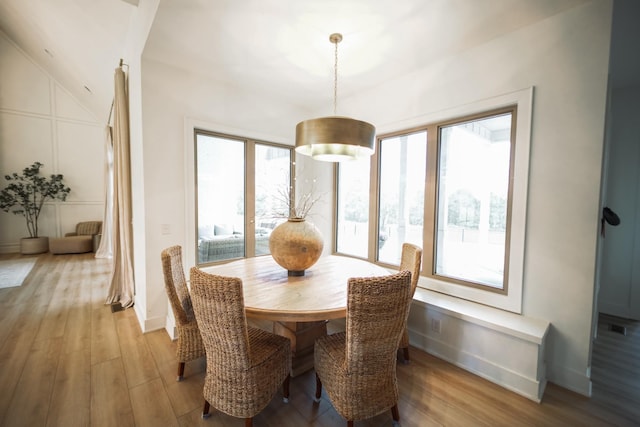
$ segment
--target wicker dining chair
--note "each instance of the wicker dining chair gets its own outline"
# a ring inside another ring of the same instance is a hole
[[[179,362],[177,381],[182,381],[184,374],[185,363],[205,356],[205,350],[193,310],[190,295],[187,286],[183,267],[181,246],[176,245],[165,249],[161,252],[161,256],[166,292],[170,302],[175,319],[178,337],[176,354]]]
[[[411,274],[407,271],[402,271],[393,275],[364,278],[349,278],[348,285],[346,331],[318,338],[315,343],[314,356],[316,375],[316,389],[315,400],[320,401],[323,384],[335,410],[347,420],[347,426],[352,427],[355,420],[369,419],[391,408],[394,424],[399,423],[398,400],[398,389],[396,373],[397,351],[400,338],[406,325],[411,297]]]
[[[411,271],[411,297],[413,298],[416,289],[420,274],[422,254],[422,249],[414,244],[406,243],[402,244],[401,261],[399,271]],[[410,359],[409,354],[409,338],[408,327],[406,327],[401,337],[399,348],[403,353],[403,359],[404,363],[408,363]]]
[[[205,400],[202,418],[208,417],[210,406],[233,417],[245,418],[245,426],[252,426],[252,418],[267,406],[280,386],[283,385],[283,400],[288,403],[291,362],[291,344],[289,339],[266,331],[248,326],[245,315],[242,282],[240,278],[220,276],[206,273],[194,266],[190,271],[191,290],[194,309],[202,335],[207,355],[207,367],[203,393]]]

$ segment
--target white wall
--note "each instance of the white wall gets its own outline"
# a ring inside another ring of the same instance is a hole
[[[130,151],[132,198],[133,259],[135,290],[135,303],[134,307],[142,330],[146,331],[161,328],[164,324],[163,319],[158,319],[154,314],[154,308],[157,301],[156,296],[158,285],[163,283],[149,282],[147,275],[147,223],[148,217],[146,209],[145,184],[145,175],[146,167],[143,126],[144,117],[142,95],[142,52],[160,0],[140,0],[130,22],[126,45],[123,54],[126,65],[128,81],[130,128]],[[151,278],[156,279],[152,274]]]
[[[64,89],[0,31],[0,177],[15,172],[21,173],[23,169],[36,161],[43,163],[42,175],[60,173],[64,175],[64,182],[72,189],[65,202],[48,202],[43,208],[39,223],[39,234],[43,236],[56,237],[75,230],[77,222],[87,220],[101,220],[103,213],[105,124],[100,123]],[[0,211],[0,252],[17,252],[19,248],[19,239],[28,235],[24,217]],[[4,188],[7,182],[2,178],[0,188]]]
[[[356,98],[341,99],[341,108],[345,113],[377,124],[378,133],[401,129],[419,123],[422,116],[528,87],[535,86],[526,233],[523,315],[552,322],[547,355],[550,381],[585,394],[590,392],[589,368],[590,332],[593,302],[595,250],[598,227],[598,209],[611,11],[611,2],[597,0],[436,63],[420,72],[387,83]],[[292,142],[295,123],[309,116],[309,112],[284,106],[275,99],[217,83],[214,76],[204,76],[143,60],[142,89],[144,168],[145,239],[146,293],[136,297],[146,306],[145,319],[158,319],[166,316],[167,306],[163,288],[159,254],[162,248],[187,242],[186,197],[185,146],[192,143],[187,122],[211,123],[211,129],[280,142]],[[169,234],[160,233],[163,223],[169,226]],[[411,325],[415,329],[427,325]]]
[[[531,145],[523,291],[523,315],[550,321],[552,325],[548,340],[548,380],[584,394],[590,394],[589,362],[598,218],[598,203],[600,187],[612,2],[593,1],[506,36],[495,39],[479,47],[439,62],[420,72],[389,83],[344,103],[362,119],[378,124],[378,132],[392,131],[419,124],[421,116],[529,87],[535,86]]]
[[[183,246],[185,274],[195,262],[195,244],[191,244],[195,228],[186,215],[188,203],[193,194],[187,194],[185,188],[193,188],[193,177],[187,174],[187,151],[192,148],[194,126],[210,130],[279,143],[293,145],[296,120],[304,116],[306,112],[279,104],[277,100],[217,82],[212,78],[144,59],[142,84],[144,124],[144,175],[146,222],[146,317],[143,323],[153,324],[167,316],[166,294],[164,290],[160,254],[162,249],[175,244]],[[303,167],[311,176],[330,177],[330,164],[317,165],[313,163]],[[321,230],[325,236],[330,236],[331,216],[323,215],[317,217]],[[136,301],[145,296],[137,295]],[[330,195],[327,206],[331,206]]]

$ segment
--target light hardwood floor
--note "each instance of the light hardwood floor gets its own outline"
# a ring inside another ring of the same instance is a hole
[[[164,330],[142,334],[132,309],[114,313],[104,304],[109,268],[108,261],[93,259],[92,254],[76,255],[40,255],[36,265],[21,287],[0,290],[0,426],[118,426],[243,426],[243,421],[216,412],[207,420],[201,419],[204,360],[187,363],[184,382],[176,382],[175,345]],[[399,406],[402,426],[638,426],[634,412],[619,408],[608,409],[607,402],[586,398],[549,383],[542,404],[537,404],[412,347],[410,364],[398,364],[400,395]],[[254,426],[310,426],[325,427],[346,425],[325,396],[319,404],[314,403],[315,378],[312,372],[291,379],[291,401],[285,405],[278,396],[254,420]],[[356,427],[391,426],[390,411],[367,421],[356,421]],[[0,255],[3,260],[21,255]]]

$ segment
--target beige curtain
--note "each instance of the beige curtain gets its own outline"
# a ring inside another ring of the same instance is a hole
[[[113,128],[108,124],[105,129],[105,166],[104,175],[105,189],[103,221],[101,233],[102,233],[100,244],[96,252],[95,258],[112,258],[112,252],[113,196]]]
[[[129,111],[126,76],[121,66],[115,70],[115,86],[113,132],[114,175],[113,184],[113,214],[112,234],[113,254],[112,271],[110,287],[106,302],[107,304],[120,303],[125,308],[132,306],[134,302],[133,251],[131,201],[130,149],[129,132]]]

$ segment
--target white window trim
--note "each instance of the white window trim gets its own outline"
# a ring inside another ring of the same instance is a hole
[[[509,249],[508,291],[507,295],[421,276],[419,286],[427,289],[501,309],[521,314],[524,276],[524,260],[527,202],[531,129],[533,102],[533,87],[464,105],[402,122],[400,128],[397,123],[392,126],[385,126],[384,133],[415,127],[428,123],[451,120],[457,117],[475,114],[517,104],[516,133],[512,201],[511,226],[511,239]]]

